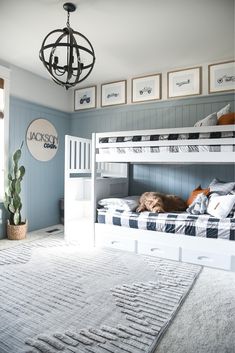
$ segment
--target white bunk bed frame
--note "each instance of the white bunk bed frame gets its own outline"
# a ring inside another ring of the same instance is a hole
[[[101,148],[115,147],[156,146],[165,146],[172,145],[172,141],[151,141],[116,143],[99,143],[100,138],[121,136],[180,133],[227,131],[235,131],[235,126],[217,126],[215,127],[185,128],[169,129],[126,131],[93,134],[92,140],[71,136],[65,136],[65,196],[64,204],[65,236],[71,233],[77,234],[80,226],[79,221],[85,218],[91,226],[92,232],[92,245],[108,247],[180,261],[190,262],[222,269],[235,271],[235,241],[194,237],[182,235],[168,234],[145,230],[96,223],[97,209],[97,200],[106,197],[124,197],[128,195],[128,188],[129,182],[128,163],[165,163],[196,164],[208,163],[216,164],[220,163],[229,164],[235,162],[235,152],[218,152],[188,153],[175,153],[171,155],[167,153],[140,154],[130,153],[116,155],[99,153]],[[235,144],[234,138],[221,138],[213,141],[213,145],[222,145]],[[199,145],[202,141],[198,140],[187,140],[186,144]],[[203,139],[203,145],[212,145],[212,139]],[[176,140],[173,145],[181,145],[185,144],[185,140]]]
[[[221,269],[235,271],[235,241],[194,237],[183,235],[167,234],[147,230],[133,229],[112,225],[96,223],[98,194],[97,163],[105,163],[109,162],[122,163],[133,163],[160,164],[164,163],[173,164],[234,164],[235,158],[235,152],[227,152],[179,153],[139,153],[111,154],[100,154],[101,148],[124,147],[136,147],[190,145],[235,145],[235,138],[203,139],[179,140],[149,141],[109,143],[101,143],[100,139],[106,137],[131,136],[142,135],[169,134],[180,134],[210,132],[235,131],[235,125],[228,125],[226,126],[193,127],[169,129],[126,131],[97,133],[92,134],[92,202],[93,206],[94,240],[95,246],[104,246],[134,252],[137,254],[143,254],[161,257],[179,261],[183,261]],[[127,185],[129,181],[128,173],[125,176]],[[129,187],[125,187],[126,192]]]

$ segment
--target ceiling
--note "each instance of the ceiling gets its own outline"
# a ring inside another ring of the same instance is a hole
[[[177,68],[230,59],[234,56],[234,0],[76,0],[77,11],[71,14],[70,21],[72,28],[84,34],[91,42],[96,52],[96,63],[93,71],[84,85],[122,79]],[[38,54],[43,39],[50,30],[64,27],[66,22],[66,14],[62,6],[65,0],[0,0],[0,21],[1,25],[0,38],[0,60],[23,68],[48,79],[48,74],[39,59]]]

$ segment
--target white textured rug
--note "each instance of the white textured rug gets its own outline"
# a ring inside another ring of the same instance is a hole
[[[179,311],[154,352],[155,353],[235,353],[235,273],[204,267],[198,279],[192,289],[184,304]]]
[[[59,352],[68,353],[151,353],[156,347],[158,341],[189,291],[201,269],[199,266],[175,262],[157,258],[137,255],[119,251],[103,250],[82,251],[74,244],[68,244],[59,235],[0,251],[0,353],[55,353]]]

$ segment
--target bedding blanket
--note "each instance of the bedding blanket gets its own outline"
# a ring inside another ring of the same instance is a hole
[[[149,230],[160,232],[186,235],[191,236],[196,236],[210,238],[218,238],[222,239],[235,240],[235,218],[227,218],[221,219],[213,217],[207,214],[201,215],[193,215],[186,213],[159,213],[143,212],[139,213],[135,212],[129,212],[121,210],[104,209],[98,209],[98,223],[113,224],[111,225],[122,226],[138,229]]]

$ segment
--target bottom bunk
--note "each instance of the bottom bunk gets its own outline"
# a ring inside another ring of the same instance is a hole
[[[166,258],[174,260],[188,262],[221,269],[235,271],[235,218],[218,219],[207,215],[196,216],[185,213],[178,214],[174,213],[160,214],[145,212],[140,213],[103,208],[98,210],[98,223],[95,224],[95,238],[96,246],[101,246],[134,252],[138,254],[142,254]]]

